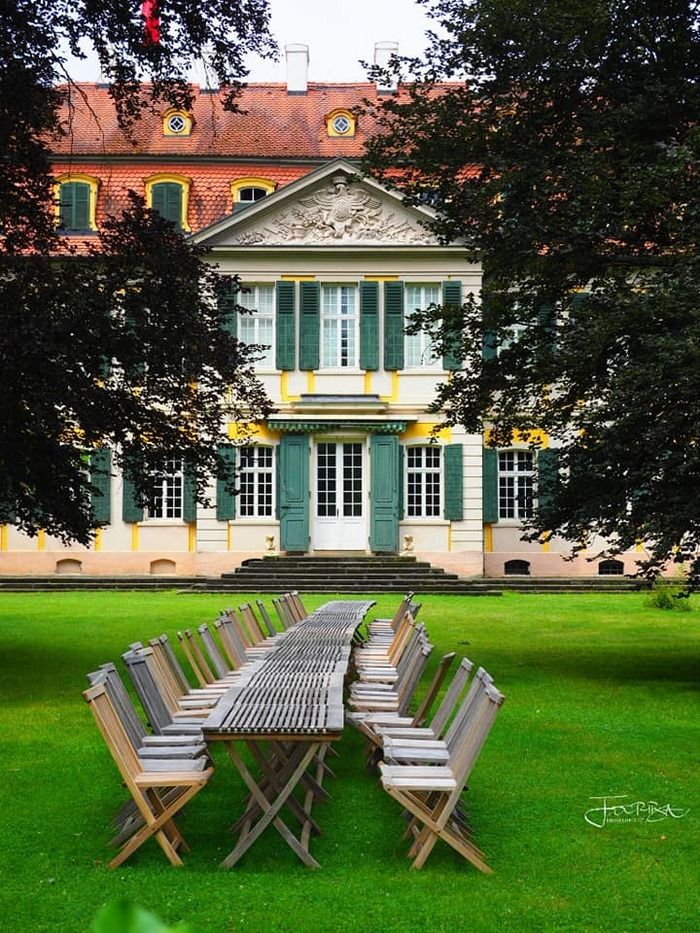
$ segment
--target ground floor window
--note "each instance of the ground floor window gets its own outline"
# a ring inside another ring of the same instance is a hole
[[[533,507],[535,461],[533,452],[521,450],[500,451],[498,456],[499,478],[498,492],[499,496],[499,519],[526,519],[532,517]]]
[[[440,513],[441,485],[441,449],[438,445],[406,447],[406,468],[407,472],[406,493],[407,497],[406,506],[406,513],[408,517],[422,518],[427,517],[438,517]]]
[[[148,517],[159,519],[181,519],[183,515],[183,492],[184,488],[182,460],[178,458],[170,458],[163,464],[163,469],[154,475],[151,496],[148,509]]]
[[[241,448],[240,487],[239,503],[240,507],[240,516],[247,518],[262,518],[273,517],[273,448],[260,446],[245,446]]]

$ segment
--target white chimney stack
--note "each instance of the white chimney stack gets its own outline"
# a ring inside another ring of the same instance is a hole
[[[374,65],[385,70],[389,65],[390,61],[393,56],[398,54],[399,44],[393,41],[384,41],[375,43],[374,50]],[[377,82],[377,92],[380,94],[388,94],[393,93],[396,89],[397,85],[395,76],[391,76],[389,82]]]
[[[290,44],[285,46],[285,50],[287,70],[287,93],[291,95],[302,95],[307,93],[308,81],[309,47],[303,44]]]

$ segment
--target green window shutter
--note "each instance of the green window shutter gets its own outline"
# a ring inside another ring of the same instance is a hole
[[[282,434],[278,452],[279,474],[278,504],[280,524],[280,548],[286,551],[307,551],[309,544],[309,467],[310,453],[307,435]]]
[[[482,453],[482,522],[487,523],[494,523],[498,521],[499,514],[498,501],[498,451],[492,448],[484,447]]]
[[[360,287],[360,368],[367,371],[372,370],[377,370],[379,366],[379,288],[377,282],[361,282]]]
[[[99,526],[109,524],[111,520],[111,512],[110,491],[111,451],[105,447],[93,452],[90,458],[90,482],[92,487],[91,494],[91,504],[95,525]]]
[[[385,282],[384,293],[384,369],[392,371],[399,370],[404,367],[404,287],[402,282]]]
[[[216,518],[220,521],[226,521],[235,519],[235,509],[236,499],[227,481],[233,483],[236,460],[236,448],[230,444],[222,444],[217,447],[218,454],[224,463],[223,468],[223,475],[216,475]]]
[[[320,287],[318,282],[300,282],[300,353],[299,366],[301,370],[311,371],[319,369],[319,315]]]
[[[237,336],[237,314],[236,310],[238,291],[236,281],[234,276],[225,276],[221,284],[221,290],[218,296],[218,305],[221,318],[221,326],[223,330],[235,337]]]
[[[482,340],[482,358],[485,360],[491,360],[497,357],[497,349],[496,336],[495,332],[491,330],[483,331]]]
[[[278,281],[276,285],[276,369],[284,371],[294,370],[296,359],[296,309],[295,304],[296,284],[292,282]]]
[[[143,508],[137,500],[135,487],[132,470],[128,462],[125,462],[123,466],[123,482],[122,505],[122,521],[130,523],[139,522],[143,520]]]
[[[463,518],[463,444],[451,444],[444,447],[444,482],[445,486],[444,501],[444,519],[460,522]]]
[[[398,551],[400,499],[399,445],[397,436],[373,434],[370,438],[370,467],[371,471],[370,516],[370,544],[373,552],[394,552]]]
[[[156,211],[164,218],[175,224],[178,228],[182,228],[182,197],[183,193],[181,184],[170,182],[161,182],[153,185],[151,190],[152,198],[152,209]]]
[[[460,337],[458,329],[453,329],[452,333],[448,334],[447,339],[447,351],[443,357],[443,368],[446,370],[456,370],[460,369]],[[445,281],[442,286],[442,294],[443,306],[462,306],[462,285],[461,281]]]
[[[398,493],[399,499],[399,512],[398,514],[399,520],[403,520],[405,516],[404,514],[405,510],[405,450],[403,446],[399,444],[398,450],[399,464],[399,489]]]
[[[62,226],[67,230],[74,231],[84,231],[90,229],[90,186],[82,182],[64,182],[60,187],[60,218]]]
[[[548,448],[539,450],[537,456],[537,488],[538,510],[545,511],[551,508],[556,492],[559,481],[559,449]]]
[[[195,465],[186,458],[183,465],[183,521],[190,523],[194,523],[197,519],[197,481]]]

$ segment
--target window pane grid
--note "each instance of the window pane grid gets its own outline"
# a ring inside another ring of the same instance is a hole
[[[358,316],[357,295],[355,286],[323,286],[321,308],[321,366],[326,367],[355,367],[357,363],[357,342]]]
[[[257,345],[263,347],[260,359],[256,362],[261,367],[272,367],[274,363],[273,352],[274,324],[274,287],[270,285],[245,286],[249,291],[237,294],[237,302],[240,307],[248,309],[252,314],[240,313],[239,318],[239,340],[246,345]]]
[[[362,516],[362,449],[360,443],[344,443],[343,448],[343,515],[347,517]]]
[[[248,446],[241,448],[240,493],[238,498],[241,517],[271,517],[273,513],[273,450],[269,447]]]
[[[520,520],[532,517],[534,505],[534,454],[530,451],[501,451],[499,455],[499,517],[505,519],[516,519]]]
[[[318,444],[317,467],[317,517],[334,517],[336,513],[336,444]]]
[[[407,491],[406,512],[409,517],[436,517],[440,515],[441,484],[441,448],[436,446],[408,447],[406,451],[407,473]]]
[[[426,368],[434,365],[438,359],[433,347],[433,335],[425,330],[418,333],[405,336],[405,359],[407,368]],[[417,310],[425,310],[432,304],[438,304],[440,300],[440,287],[436,285],[407,285],[405,295],[405,310],[406,324]]]
[[[183,512],[182,506],[183,500],[183,487],[182,462],[179,458],[170,458],[165,462],[163,470],[154,476],[148,511],[149,518],[166,519],[181,519]]]

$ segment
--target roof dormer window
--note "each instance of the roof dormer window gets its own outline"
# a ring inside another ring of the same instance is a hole
[[[193,122],[191,116],[184,111],[180,110],[168,110],[163,117],[163,136],[189,137],[191,135]]]
[[[326,117],[327,132],[329,137],[354,137],[356,126],[356,116],[349,111],[343,110],[335,110]]]

